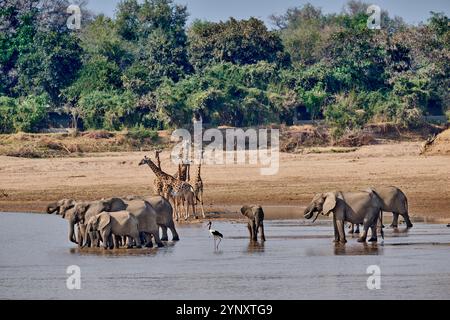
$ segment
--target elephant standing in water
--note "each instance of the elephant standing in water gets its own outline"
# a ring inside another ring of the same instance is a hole
[[[155,211],[156,215],[156,219],[158,226],[162,229],[162,234],[161,241],[168,241],[168,234],[167,230],[169,229],[172,234],[172,241],[180,241],[179,236],[176,230],[174,221],[173,220],[173,208],[168,200],[161,196],[144,197],[134,196],[125,197],[126,201],[141,200],[148,202],[152,206]]]
[[[118,245],[116,236],[124,237],[128,237],[128,248],[132,247],[133,239],[136,244],[137,248],[141,248],[141,244],[138,226],[138,219],[128,212],[126,211],[120,211],[116,212],[103,212],[90,218],[87,223],[85,239],[88,239],[88,233],[99,232],[103,240],[103,246],[106,250],[109,247],[119,248],[119,243]],[[112,240],[115,243],[111,243]]]
[[[372,236],[369,242],[376,242],[377,238],[376,227],[378,219],[382,220],[381,209],[382,203],[377,196],[370,192],[330,192],[317,194],[309,205],[305,210],[304,215],[306,219],[311,219],[314,215],[314,213],[326,215],[333,213],[333,219],[335,242],[346,243],[344,227],[346,221],[356,224],[363,224],[364,230],[357,242],[365,242],[367,237],[368,229],[372,228]]]
[[[69,241],[76,243],[80,246],[83,244],[83,237],[85,233],[86,218],[96,215],[103,211],[118,211],[126,209],[126,205],[120,198],[112,198],[106,200],[87,202],[77,202],[72,199],[65,199],[52,203],[47,206],[47,213],[51,214],[55,213],[61,216],[69,222]],[[78,239],[75,238],[75,225],[78,225]],[[80,209],[80,205],[85,210],[82,214],[75,212]]]
[[[74,207],[76,203],[74,200],[70,199],[63,199],[56,202],[50,203],[47,207],[46,212],[49,214],[57,213],[55,214],[60,215],[63,216],[61,217],[69,221],[69,225],[71,224],[71,220],[73,216],[74,212]],[[74,228],[75,223],[73,226],[69,228],[69,241],[73,242],[74,243],[79,243],[75,237]]]
[[[179,236],[176,230],[174,221],[173,220],[173,208],[169,201],[164,198],[165,197],[159,196],[155,196],[153,197],[145,198],[146,201],[152,206],[156,213],[156,220],[158,225],[162,230],[162,234],[161,241],[168,241],[168,235],[167,230],[169,229],[172,234],[172,241],[180,241]]]
[[[253,205],[255,206],[243,206],[241,209],[241,214],[247,217],[248,221],[248,225],[247,225],[249,232],[251,242],[252,241],[257,241],[257,236],[260,229],[261,231],[261,241],[266,241],[264,231],[264,212],[261,206]]]
[[[386,187],[370,188],[365,191],[372,193],[378,197],[380,201],[382,206],[381,208],[383,212],[393,212],[393,220],[391,226],[393,228],[398,228],[398,219],[400,214],[404,218],[406,225],[408,229],[413,227],[409,216],[408,207],[408,201],[406,196],[399,188],[391,186],[393,187]],[[352,225],[350,233],[353,233],[354,225]],[[356,233],[359,233],[359,226],[357,225]]]
[[[372,192],[378,196],[381,202],[382,206],[382,211],[387,212],[393,212],[393,221],[390,227],[397,228],[398,226],[398,219],[400,214],[404,218],[407,228],[412,228],[413,226],[410,220],[408,209],[408,201],[406,196],[399,188],[395,187],[381,187],[377,188],[369,188],[368,191]]]

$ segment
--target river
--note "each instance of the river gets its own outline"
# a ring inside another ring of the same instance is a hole
[[[265,222],[267,243],[249,244],[245,223],[231,222],[213,222],[213,227],[223,233],[225,237],[217,251],[204,223],[177,226],[181,241],[176,243],[168,242],[164,248],[105,251],[101,249],[80,251],[67,240],[68,223],[59,216],[15,213],[2,213],[0,217],[0,299],[236,299],[450,299],[450,229],[444,225],[416,223],[412,230],[405,232],[403,226],[398,233],[387,227],[385,242],[364,245],[356,242],[356,238],[348,237],[349,242],[345,246],[332,244],[332,227],[329,221],[319,221],[314,225],[303,220],[277,220]],[[66,283],[69,276],[66,269],[71,265],[79,266],[81,289],[69,290]],[[370,283],[379,285],[379,289],[369,290],[367,283],[370,276],[367,272],[368,266],[376,266],[381,275]]]

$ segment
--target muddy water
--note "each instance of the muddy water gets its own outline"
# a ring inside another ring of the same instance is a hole
[[[443,225],[416,224],[410,232],[395,233],[387,229],[384,244],[365,246],[356,242],[356,238],[350,238],[346,246],[336,246],[331,243],[332,227],[327,221],[312,226],[302,220],[266,221],[267,242],[263,245],[249,245],[245,224],[217,221],[213,226],[226,236],[217,253],[204,225],[179,226],[181,241],[175,244],[170,242],[163,249],[137,250],[112,252],[94,251],[80,252],[67,241],[67,224],[59,216],[19,214],[0,214],[0,299],[257,299],[450,299],[450,229]],[[81,290],[68,290],[66,286],[66,268],[70,265],[78,265],[81,269]],[[381,270],[381,290],[368,290],[366,268],[371,265],[378,265]]]

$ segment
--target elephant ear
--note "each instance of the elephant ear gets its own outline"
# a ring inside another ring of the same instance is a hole
[[[109,199],[103,199],[101,202],[102,205],[104,210],[102,211],[111,212],[125,210],[127,206],[126,205],[122,199],[118,198],[113,198]]]
[[[323,205],[322,214],[327,215],[329,215],[331,211],[335,208],[336,204],[336,195],[333,193],[329,193],[325,194],[325,200]]]
[[[75,213],[77,217],[78,221],[84,224],[85,217],[86,213],[89,209],[90,208],[90,204],[86,203],[80,203],[75,206]]]
[[[98,217],[100,220],[100,222],[98,228],[100,230],[104,229],[109,223],[110,223],[111,219],[110,215],[105,213],[106,214],[102,214]]]
[[[245,216],[249,217],[248,213],[252,208],[246,205],[242,207],[241,210],[241,214]]]

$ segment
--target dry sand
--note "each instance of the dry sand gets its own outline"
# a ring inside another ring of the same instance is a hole
[[[445,222],[450,222],[450,157],[441,155],[419,156],[421,142],[404,142],[402,143],[382,144],[362,147],[353,152],[345,153],[321,152],[326,149],[314,149],[314,153],[304,154],[281,154],[279,174],[272,176],[262,176],[258,166],[243,165],[227,166],[204,166],[203,171],[206,209],[210,212],[225,212],[227,217],[237,217],[236,212],[242,204],[258,203],[266,206],[266,215],[270,218],[298,218],[302,216],[302,211],[316,192],[339,190],[350,191],[364,189],[369,186],[394,185],[400,187],[408,195],[411,215],[416,218],[423,217],[430,218]],[[62,198],[73,198],[83,200],[98,199],[103,197],[152,194],[152,185],[153,175],[148,167],[138,167],[138,163],[146,153],[131,152],[129,153],[117,153],[97,154],[82,158],[24,159],[0,156],[0,212],[43,212],[48,202]],[[169,163],[169,152],[162,154],[162,167],[172,174],[176,172],[176,167]]]

